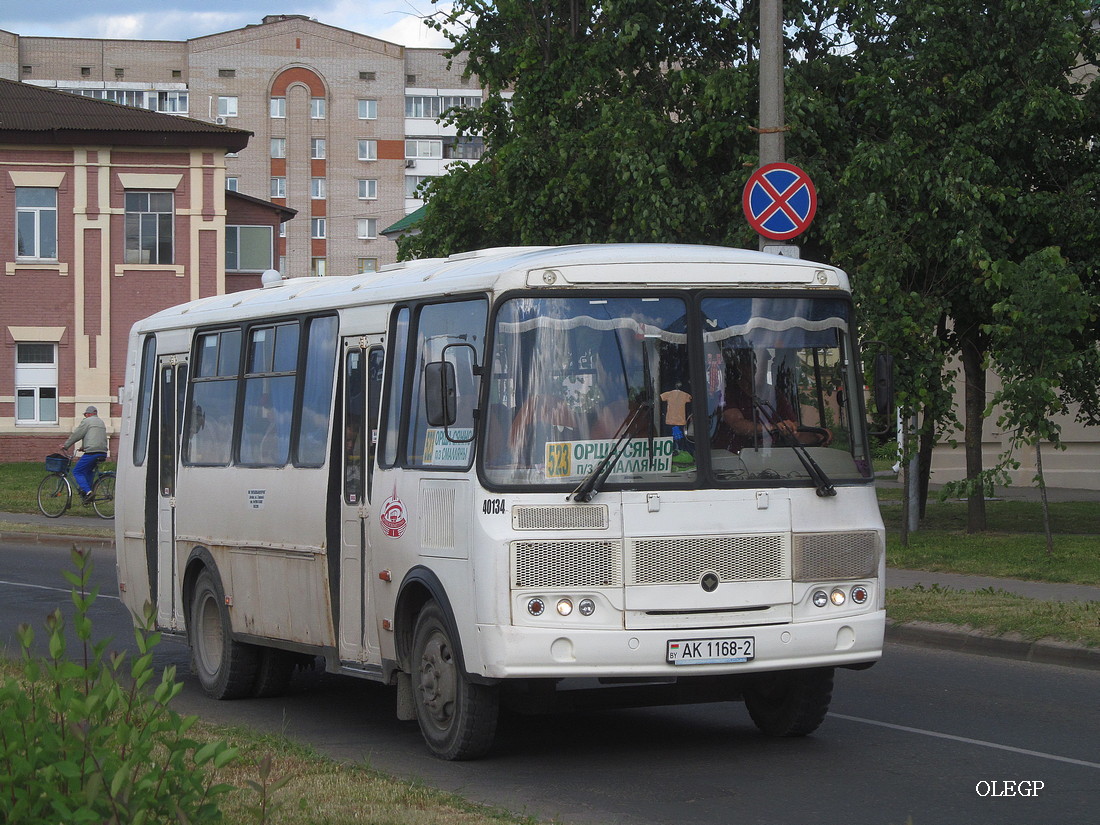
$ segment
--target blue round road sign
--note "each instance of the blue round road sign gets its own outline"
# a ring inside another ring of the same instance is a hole
[[[816,190],[808,175],[801,168],[785,163],[771,163],[760,168],[751,175],[743,191],[743,209],[750,225],[756,232],[766,238],[774,240],[786,240],[801,234],[810,224],[815,214],[817,206]]]

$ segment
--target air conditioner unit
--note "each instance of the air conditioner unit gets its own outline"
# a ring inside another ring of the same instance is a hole
[[[416,168],[416,160],[412,159],[407,159],[405,164],[405,168]]]
[[[225,125],[227,120],[225,117],[219,116],[215,118],[215,123],[218,125]]]

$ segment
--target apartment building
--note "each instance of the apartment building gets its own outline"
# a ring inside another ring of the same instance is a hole
[[[226,188],[297,210],[297,218],[283,225],[285,235],[278,239],[278,269],[285,275],[345,275],[374,270],[396,260],[396,243],[380,232],[422,206],[415,188],[426,178],[442,174],[451,162],[478,159],[482,149],[480,140],[458,140],[454,129],[437,123],[438,116],[453,105],[479,105],[482,93],[476,81],[463,77],[464,63],[457,59],[450,68],[442,50],[409,48],[325,24],[301,15],[271,15],[256,25],[182,41],[103,40],[21,36],[0,31],[0,77],[248,130],[254,134],[247,148],[226,159]]]

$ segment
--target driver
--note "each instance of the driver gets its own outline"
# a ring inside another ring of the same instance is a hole
[[[754,366],[756,360],[754,350],[741,349],[728,359],[726,389],[720,424],[715,436],[715,447],[723,447],[733,452],[740,452],[743,448],[762,446],[770,437],[771,443],[781,446],[797,443],[806,446],[826,446],[831,439],[829,432],[801,432],[797,413],[791,397],[787,392],[774,392],[771,385],[766,385],[764,392],[757,392]]]

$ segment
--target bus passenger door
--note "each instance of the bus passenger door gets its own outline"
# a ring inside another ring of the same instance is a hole
[[[180,442],[180,432],[188,367],[185,355],[173,355],[160,358],[157,389],[158,453],[157,537],[158,556],[156,593],[157,626],[182,630],[184,623],[175,552],[175,494]]]
[[[373,569],[369,544],[368,520],[370,516],[371,478],[375,460],[384,353],[381,335],[344,340],[342,418],[344,446],[342,453],[343,474],[341,500],[342,516],[340,574],[340,625],[338,630],[340,658],[347,663],[380,664],[379,642],[371,598]]]

